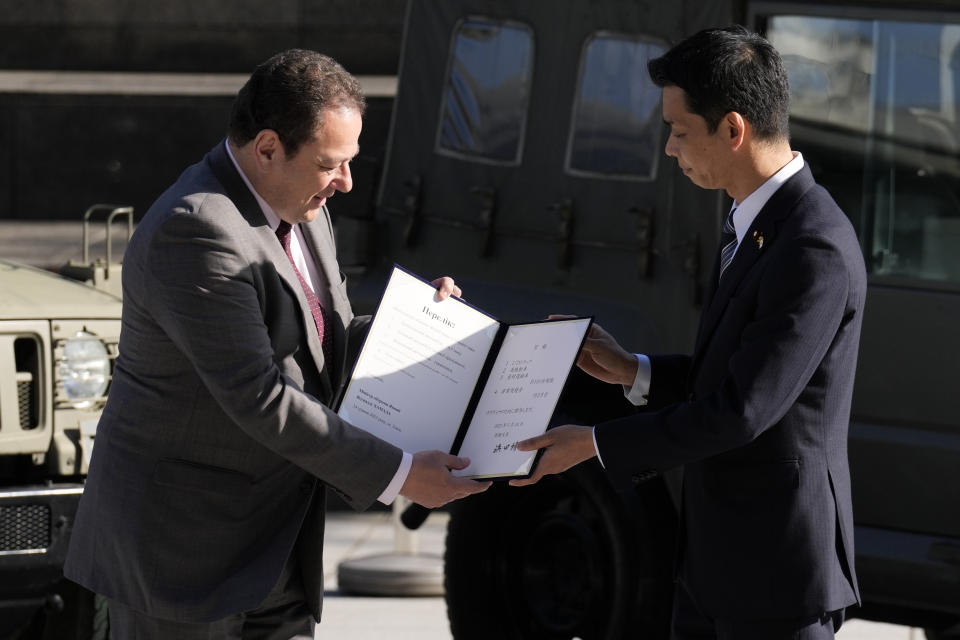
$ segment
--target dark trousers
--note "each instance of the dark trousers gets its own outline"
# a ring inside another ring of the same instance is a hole
[[[835,632],[839,630],[844,620],[844,611],[827,612],[821,615],[804,619],[736,621],[707,618],[697,610],[685,587],[679,581],[675,593],[671,640],[834,640]]]
[[[277,583],[261,605],[252,611],[234,614],[222,619],[207,623],[195,623],[179,622],[155,618],[134,610],[112,599],[108,601],[108,609],[111,640],[274,640],[313,640],[315,624],[306,602],[299,569],[294,554],[286,563]]]

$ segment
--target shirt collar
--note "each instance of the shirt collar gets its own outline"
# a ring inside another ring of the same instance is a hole
[[[255,198],[266,218],[268,223],[273,231],[276,231],[280,224],[281,219],[270,206],[255,189],[245,174],[232,153],[228,140],[224,139],[224,144],[227,154],[242,179]]]
[[[738,244],[742,241],[752,223],[761,210],[776,191],[790,178],[802,169],[804,161],[801,153],[794,151],[794,158],[789,162],[740,203],[734,202],[733,222],[736,232]]]

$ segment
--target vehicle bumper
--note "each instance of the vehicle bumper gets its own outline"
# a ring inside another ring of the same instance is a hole
[[[863,599],[865,617],[874,617],[879,613],[882,619],[889,618],[888,612],[900,612],[899,621],[914,626],[927,626],[943,617],[960,617],[960,539],[909,532],[858,526],[856,530],[856,569]]]
[[[46,605],[56,607],[55,585],[62,580],[62,572],[70,533],[83,487],[83,484],[70,484],[0,488],[0,636],[24,622],[39,608]]]

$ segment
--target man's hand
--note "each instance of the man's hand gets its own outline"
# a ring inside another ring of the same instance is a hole
[[[577,361],[578,366],[584,371],[595,378],[608,383],[624,385],[628,387],[632,386],[637,375],[638,365],[637,357],[623,349],[612,336],[598,325],[593,323]]]
[[[596,456],[591,426],[565,425],[550,430],[543,434],[518,443],[518,450],[527,451],[545,449],[530,478],[510,480],[510,486],[525,486],[534,484],[546,475],[560,473],[579,463]]]
[[[446,276],[434,280],[432,283],[437,289],[437,296],[438,300],[442,300],[452,295],[458,297],[462,297],[462,291],[455,283],[453,278]]]
[[[462,458],[444,453],[438,450],[415,452],[410,471],[399,493],[414,502],[428,508],[440,507],[454,500],[484,491],[491,485],[490,481],[480,482],[465,478],[456,477],[451,474],[450,470],[466,468],[470,462],[468,458]]]

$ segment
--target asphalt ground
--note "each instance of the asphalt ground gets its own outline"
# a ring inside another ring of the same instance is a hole
[[[323,620],[316,630],[315,640],[451,640],[443,596],[413,597],[354,596],[340,591],[337,581],[338,566],[343,562],[363,558],[368,559],[394,553],[396,547],[409,548],[410,542],[402,538],[408,534],[396,528],[391,511],[380,511],[360,514],[346,511],[335,511],[328,514],[324,549],[325,581],[326,588]],[[836,637],[840,640],[926,640],[922,630],[899,626],[854,619],[846,622]],[[419,555],[442,558],[448,514],[434,511],[413,537]],[[397,543],[397,530],[401,537]]]

